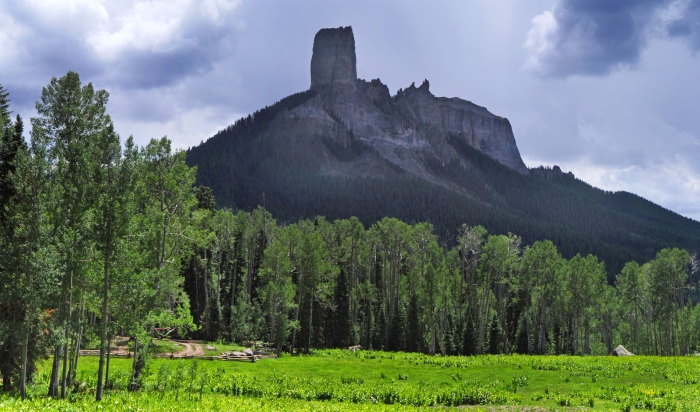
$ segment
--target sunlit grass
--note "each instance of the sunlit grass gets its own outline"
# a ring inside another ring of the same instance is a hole
[[[310,355],[286,356],[276,359],[263,359],[255,363],[199,360],[195,369],[193,360],[152,359],[146,371],[142,393],[136,397],[151,410],[169,410],[167,405],[186,399],[195,403],[201,391],[203,402],[191,407],[208,409],[220,404],[221,410],[247,410],[262,401],[270,401],[265,408],[276,408],[289,402],[296,409],[318,410],[322,407],[352,410],[385,404],[426,407],[472,404],[482,405],[533,406],[549,409],[579,408],[609,410],[700,410],[700,359],[693,357],[592,357],[507,355],[503,356],[447,357],[369,351],[323,350]],[[132,359],[112,359],[111,378],[117,388],[110,392],[109,399],[133,399],[124,394]],[[88,398],[93,395],[97,357],[85,357],[80,360],[78,379],[84,383],[75,399]],[[46,393],[48,361],[43,366],[31,391],[38,403],[37,395]]]

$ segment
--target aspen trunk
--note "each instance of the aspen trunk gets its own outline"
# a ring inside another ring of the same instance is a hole
[[[111,355],[111,342],[112,336],[111,331],[108,332],[107,345],[107,351],[106,360],[105,375],[103,388],[105,390],[109,389],[110,382],[109,381],[109,374]]]
[[[303,270],[300,270],[298,283],[297,288],[297,306],[295,312],[295,321],[299,321],[299,315],[301,304],[302,293],[303,277]],[[295,346],[295,342],[297,327],[294,327],[292,334],[292,338],[291,353],[294,353]],[[309,326],[310,329],[310,323]]]
[[[22,345],[22,358],[21,363],[22,365],[20,383],[20,392],[22,400],[26,400],[26,387],[28,356],[28,345],[29,337],[31,330],[29,311],[27,311],[25,321],[25,331],[23,340]]]
[[[67,375],[69,348],[70,326],[72,315],[72,281],[73,273],[71,269],[69,276],[68,293],[67,316],[66,320],[67,320],[64,331],[64,336],[65,342],[63,352],[61,383],[61,398],[65,399],[66,395]]]
[[[102,399],[103,387],[103,378],[105,363],[105,357],[107,350],[106,346],[110,346],[107,340],[108,318],[108,302],[109,280],[109,267],[108,260],[105,258],[104,267],[103,288],[102,317],[101,346],[100,344],[100,356],[98,370],[98,375],[96,393],[96,401],[100,401]],[[108,251],[104,254],[108,256]],[[107,251],[110,249],[108,245]]]
[[[62,346],[60,344],[55,346],[54,351],[54,356],[52,364],[52,370],[49,384],[48,393],[47,395],[54,397],[58,396],[58,377],[60,368],[61,350]]]

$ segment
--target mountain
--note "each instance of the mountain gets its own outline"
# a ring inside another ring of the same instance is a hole
[[[187,163],[198,168],[198,183],[213,188],[219,206],[250,210],[261,203],[283,222],[323,215],[330,219],[357,216],[367,226],[387,215],[409,222],[430,221],[446,242],[454,242],[456,231],[462,223],[485,226],[491,233],[516,233],[528,244],[545,238],[554,241],[564,256],[592,253],[605,261],[611,278],[628,260],[649,261],[661,247],[680,247],[693,251],[700,247],[700,223],[681,216],[630,193],[601,191],[556,167],[529,169],[522,162],[509,121],[491,113],[485,108],[458,98],[435,97],[429,90],[429,81],[400,90],[393,97],[379,79],[368,81],[357,78],[354,37],[351,27],[320,30],[314,38],[310,89],[285,98],[242,119],[187,152]]]

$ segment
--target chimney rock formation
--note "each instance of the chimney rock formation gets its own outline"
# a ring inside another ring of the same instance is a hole
[[[357,79],[355,45],[352,27],[348,27],[335,29],[321,29],[315,36],[313,47],[313,55],[311,63],[311,89],[317,89],[323,85],[328,85],[336,82],[354,84]]]
[[[454,162],[468,168],[469,160],[466,153],[468,147],[478,150],[520,173],[529,173],[521,159],[509,121],[491,113],[485,108],[458,98],[435,97],[426,78],[419,87],[414,84],[391,97],[387,86],[378,79],[367,81],[357,78],[355,43],[351,26],[332,29],[322,29],[315,36],[310,70],[311,84],[308,100],[279,114],[268,132],[280,151],[293,154],[296,159],[328,175],[386,177],[398,173],[408,173],[435,184],[453,187],[455,183],[446,181],[442,172],[435,169],[437,164],[445,165]]]

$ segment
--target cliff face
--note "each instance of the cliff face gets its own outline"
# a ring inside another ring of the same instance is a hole
[[[322,29],[315,35],[311,65],[311,89],[315,89],[324,85],[328,85],[334,83],[354,83],[357,78],[355,47],[354,38],[351,27],[346,28],[332,29]]]
[[[446,182],[435,169],[436,164],[444,165],[455,160],[468,167],[467,162],[460,153],[458,146],[466,144],[490,156],[505,165],[521,173],[529,172],[520,156],[509,120],[490,113],[486,108],[458,98],[435,97],[430,91],[427,79],[418,88],[414,84],[391,97],[387,86],[378,79],[368,81],[357,79],[354,39],[351,27],[334,29],[322,29],[315,35],[311,65],[311,89],[316,95],[301,105],[278,114],[265,134],[274,142],[280,154],[294,157],[324,173],[336,175],[385,177],[398,173],[409,173],[431,182],[446,186],[455,186],[455,182]]]

